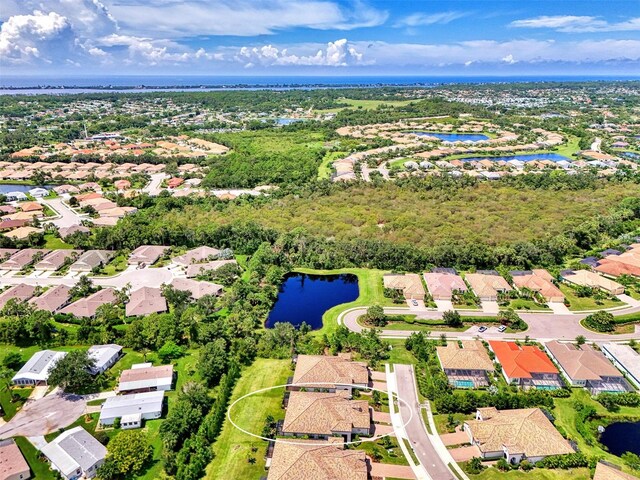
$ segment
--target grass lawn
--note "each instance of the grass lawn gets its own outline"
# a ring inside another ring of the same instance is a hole
[[[597,304],[595,299],[591,297],[578,297],[574,289],[565,284],[561,284],[560,289],[570,303],[569,309],[573,311],[606,309],[607,308],[620,307],[624,305],[624,303],[617,299],[614,300],[606,299]]]
[[[221,433],[213,447],[215,458],[207,469],[207,479],[257,479],[265,474],[265,456],[267,443],[243,433],[226,420]],[[274,389],[247,398],[235,406],[231,412],[235,423],[251,433],[261,434],[267,414],[277,419],[285,417],[281,406],[284,389]],[[243,395],[268,387],[285,384],[287,379],[292,374],[290,360],[257,359],[251,366],[245,369],[233,392],[230,404]],[[249,463],[248,458],[255,458],[255,463]]]
[[[7,421],[11,419],[25,402],[34,389],[31,388],[17,388],[9,390],[0,390],[0,404],[4,413],[4,420]],[[17,401],[13,402],[11,400],[11,393],[18,397]]]
[[[581,150],[579,147],[579,138],[574,136],[569,136],[566,144],[559,145],[555,151],[559,154],[567,157],[575,159],[576,158],[575,153]]]
[[[163,478],[162,449],[162,443],[159,432],[160,425],[164,421],[160,419],[156,420],[150,420],[145,422],[145,429],[147,432],[149,440],[153,448],[153,457],[150,465],[144,474],[134,478],[145,480],[155,480],[159,478]]]
[[[413,353],[409,351],[405,348],[405,339],[390,339],[386,340],[392,347],[389,358],[383,363],[398,364],[416,364],[417,360]]]
[[[49,249],[73,249],[73,246],[65,242],[61,238],[57,237],[52,234],[45,234],[44,237],[45,243],[44,248]]]
[[[110,262],[101,269],[97,276],[113,276],[125,270],[128,265],[127,261],[129,256],[125,255],[118,255]]]
[[[348,152],[329,152],[325,154],[325,155],[318,169],[318,180],[327,179],[331,178],[332,170],[332,163],[336,160],[344,157],[348,155]]]
[[[584,439],[578,432],[575,423],[576,418],[575,401],[579,401],[594,407],[598,415],[608,417],[614,419],[618,418],[633,417],[640,418],[640,408],[625,407],[621,407],[617,413],[609,412],[601,405],[590,397],[589,393],[583,389],[573,389],[571,397],[567,398],[558,398],[554,400],[555,406],[553,413],[556,425],[564,429],[568,437],[575,440],[580,450],[588,456],[598,456],[609,462],[622,466],[625,466],[620,458],[609,453],[604,450],[597,445],[588,445]],[[628,467],[624,469],[628,471]]]
[[[470,479],[477,480],[590,480],[590,474],[588,468],[582,468],[567,470],[559,470],[535,469],[529,472],[517,471],[512,471],[505,473],[501,472],[495,468],[488,468],[478,475],[468,475]]]
[[[16,437],[15,440],[22,453],[30,467],[32,475],[31,479],[38,480],[48,480],[55,477],[50,469],[47,461],[39,458],[38,452],[32,444],[24,437]]]
[[[409,464],[400,447],[397,440],[393,437],[389,437],[388,444],[390,448],[384,448],[384,439],[377,440],[374,442],[363,442],[355,447],[356,450],[360,450],[366,452],[367,455],[373,458],[374,451],[379,457],[378,463],[397,465],[409,465]]]
[[[377,304],[384,306],[394,306],[392,299],[384,297],[383,291],[382,276],[385,272],[380,270],[357,268],[345,268],[347,269],[327,270],[301,269],[295,269],[296,272],[309,274],[324,275],[353,274],[358,277],[359,292],[359,296],[355,301],[335,306],[325,312],[323,316],[323,327],[313,333],[319,336],[333,333],[338,326],[337,321],[338,315],[342,312],[353,307],[366,306]]]
[[[510,301],[509,308],[516,310],[551,310],[547,305],[537,303],[533,300],[521,299],[515,299]]]
[[[455,427],[452,428],[448,426],[448,414],[437,414],[433,416],[437,431],[441,434],[446,433],[452,433],[455,431]],[[464,421],[473,419],[476,417],[472,414],[455,413],[453,414],[454,420],[458,422],[459,425],[462,425]]]

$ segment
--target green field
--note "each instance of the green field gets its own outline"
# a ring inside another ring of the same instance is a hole
[[[616,307],[621,307],[625,305],[624,303],[618,300],[613,300],[607,299],[603,300],[598,304],[595,299],[591,297],[578,297],[573,288],[565,284],[561,284],[560,289],[570,303],[569,309],[573,311],[592,310],[604,309]]]
[[[45,243],[43,248],[50,249],[72,249],[73,247],[72,245],[65,243],[61,238],[57,237],[52,234],[45,234],[44,237]]]
[[[32,444],[24,437],[17,437],[15,440],[27,462],[31,470],[33,480],[48,480],[55,478],[54,475],[50,469],[48,462],[39,458],[38,452]]]
[[[567,470],[558,470],[536,469],[529,472],[519,471],[512,471],[504,473],[494,468],[488,468],[478,475],[468,475],[470,479],[475,480],[588,480],[591,478],[588,468],[583,468]]]
[[[332,173],[332,165],[335,160],[342,158],[349,154],[346,152],[328,152],[324,157],[318,169],[318,174],[317,176],[318,180],[329,179]]]
[[[215,480],[224,478],[235,479],[257,479],[265,474],[265,454],[267,446],[266,442],[243,433],[226,420],[220,436],[213,446],[215,457],[207,469],[207,479]],[[276,419],[283,418],[284,413],[281,407],[284,389],[274,389],[247,398],[235,406],[231,411],[235,423],[244,429],[259,435],[269,414],[273,415]],[[251,366],[245,369],[233,392],[230,404],[242,396],[260,389],[285,384],[287,379],[291,375],[290,360],[257,359]],[[254,458],[256,463],[250,463],[249,458]]]
[[[29,388],[16,388],[12,389],[4,389],[0,390],[0,404],[4,413],[4,418],[6,421],[10,420],[24,403],[31,393],[33,389]],[[16,401],[11,402],[11,394],[16,395]]]

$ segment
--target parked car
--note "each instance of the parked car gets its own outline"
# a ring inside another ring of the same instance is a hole
[[[412,300],[411,302],[413,306],[418,306],[418,302],[416,300]]]
[[[478,330],[479,333],[483,333],[483,332],[487,331],[487,327],[485,326],[480,326]]]
[[[502,326],[498,327],[498,331],[502,333],[505,331],[506,331],[507,327],[504,325],[500,325]]]

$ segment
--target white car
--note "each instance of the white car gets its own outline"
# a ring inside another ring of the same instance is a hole
[[[478,328],[478,332],[480,333],[484,333],[483,332],[487,331],[487,327],[485,326],[481,326]]]
[[[500,325],[502,326],[498,327],[498,331],[501,333],[505,332],[507,328],[505,325]]]

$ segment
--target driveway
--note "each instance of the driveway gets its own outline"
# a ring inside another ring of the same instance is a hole
[[[458,445],[469,443],[469,435],[462,430],[458,429],[455,433],[449,433],[440,435],[441,439],[445,446]]]
[[[442,312],[454,310],[452,302],[449,300],[434,300],[435,305],[436,304],[438,312]]]
[[[417,479],[410,466],[397,465],[393,465],[371,462],[371,477],[402,479]]]
[[[495,301],[482,301],[481,303],[482,307],[482,311],[485,313],[496,314],[499,312],[500,308],[497,302]]]
[[[405,424],[405,431],[417,457],[432,479],[443,480],[456,480],[456,478],[440,457],[427,432],[421,414],[416,388],[413,366],[394,364],[394,370],[397,381],[398,396],[405,401],[399,403],[399,409],[402,419]]]
[[[149,183],[141,190],[151,196],[157,196],[162,190],[161,185],[164,179],[169,178],[168,174],[162,173],[159,173],[150,175],[151,179]]]
[[[481,453],[478,447],[474,445],[471,445],[463,447],[448,450],[456,462],[462,462],[467,461],[475,457],[480,457]]]
[[[45,435],[70,425],[84,413],[86,404],[81,396],[73,395],[53,394],[27,404],[8,422],[0,428],[0,439],[18,436],[32,437]]]
[[[564,303],[554,302],[549,302],[547,304],[554,314],[561,315],[565,315],[572,314],[572,313],[567,307]]]

